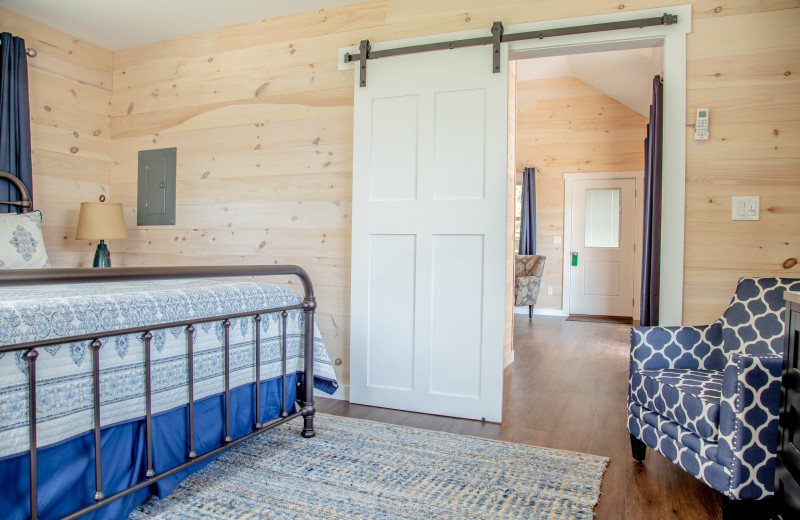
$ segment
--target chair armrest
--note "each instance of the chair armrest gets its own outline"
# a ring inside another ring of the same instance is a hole
[[[731,486],[726,495],[733,499],[759,499],[772,496],[774,488],[775,459],[777,448],[782,365],[784,360],[779,355],[751,355],[732,353],[725,369],[719,415],[719,448],[717,460],[731,470]]]
[[[722,340],[722,329],[719,322],[713,324],[700,326],[644,327],[631,327],[631,348],[630,357],[631,371],[673,369],[723,369],[726,358],[721,348]]]

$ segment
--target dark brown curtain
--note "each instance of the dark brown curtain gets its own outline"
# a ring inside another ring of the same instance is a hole
[[[536,255],[536,198],[535,175],[535,168],[525,168],[523,172],[523,181],[522,190],[519,250],[520,255]]]
[[[643,258],[641,292],[641,326],[658,326],[659,320],[661,223],[662,171],[662,145],[663,85],[661,76],[655,76],[653,80],[653,94],[645,145],[644,206]]]

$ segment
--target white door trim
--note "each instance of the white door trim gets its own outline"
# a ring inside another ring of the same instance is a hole
[[[659,16],[666,12],[678,15],[678,23],[668,26],[660,26],[566,36],[541,40],[529,40],[509,43],[509,59],[569,54],[594,51],[628,48],[637,48],[664,45],[664,113],[663,117],[662,212],[672,216],[662,222],[661,255],[660,325],[680,325],[682,320],[685,211],[685,181],[686,147],[685,136],[686,114],[686,36],[691,30],[691,4],[661,8],[552,20],[506,26],[504,32],[513,33],[576,25],[585,25]],[[370,43],[375,50],[488,35],[489,28],[428,36],[395,41]],[[358,47],[339,48],[339,70],[355,69],[355,62],[344,63],[344,52],[357,53]],[[367,77],[369,82],[369,65]]]
[[[637,302],[641,287],[641,262],[635,260],[641,255],[642,241],[642,224],[640,216],[642,211],[641,197],[643,189],[643,171],[636,172],[599,172],[577,173],[570,172],[563,174],[565,199],[564,204],[564,223],[562,288],[562,308],[564,315],[569,315],[570,303],[571,280],[568,269],[571,264],[572,236],[572,205],[573,181],[589,180],[633,179],[635,183],[635,210],[636,222],[634,228],[634,243],[635,253],[634,268],[632,273],[634,298]],[[634,305],[633,314],[633,320],[639,320],[639,310]]]

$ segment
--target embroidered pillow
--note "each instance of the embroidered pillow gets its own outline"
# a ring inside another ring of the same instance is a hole
[[[49,268],[50,264],[44,243],[41,226],[42,218],[40,210],[21,214],[0,214],[0,269],[24,269]]]

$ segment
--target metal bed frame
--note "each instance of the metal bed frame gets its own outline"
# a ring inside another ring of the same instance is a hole
[[[15,206],[17,207],[19,212],[22,213],[32,210],[32,201],[28,190],[19,178],[11,174],[4,171],[0,171],[0,179],[10,183],[16,187],[19,193],[19,201],[0,201],[0,204]]]
[[[314,437],[313,417],[316,411],[313,398],[314,320],[316,302],[310,277],[301,267],[292,265],[243,266],[137,267],[102,269],[88,268],[28,270],[0,270],[0,287],[23,287],[29,285],[171,279],[293,275],[300,279],[304,290],[303,300],[299,304],[162,324],[0,346],[0,353],[23,351],[28,365],[28,395],[30,458],[30,507],[32,520],[38,520],[37,487],[36,362],[40,348],[64,343],[90,341],[92,357],[95,491],[93,498],[95,502],[67,516],[63,520],[75,519],[216,455],[253,437],[298,417],[304,420],[301,435],[306,438]],[[142,334],[145,372],[146,473],[145,480],[109,496],[104,494],[101,469],[100,384],[100,352],[105,338],[134,333]],[[187,461],[159,474],[154,472],[152,451],[151,374],[150,348],[154,330],[185,326],[187,333],[189,440],[190,451],[186,455]],[[194,450],[194,393],[193,332],[197,324],[222,320],[223,327],[224,373],[224,436],[222,446],[199,456]],[[230,434],[230,342],[229,337],[230,319],[252,317],[256,324],[255,349],[255,422],[252,432],[234,440]],[[260,324],[263,314],[280,313],[282,318],[282,397],[280,417],[266,423],[261,423],[260,402]],[[303,310],[304,350],[304,380],[298,396],[302,393],[301,409],[296,413],[288,414],[287,393],[287,347],[286,322],[289,310]],[[7,179],[20,189],[20,202],[10,202],[24,212],[31,208],[31,200],[22,183],[1,171],[0,178]]]

